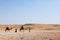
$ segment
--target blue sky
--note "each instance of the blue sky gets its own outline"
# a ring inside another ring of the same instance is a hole
[[[0,24],[20,24],[31,23],[44,24],[60,24],[60,0],[0,0]]]

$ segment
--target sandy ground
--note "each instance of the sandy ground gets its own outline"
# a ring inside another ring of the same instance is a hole
[[[26,31],[22,32],[23,31],[19,32],[15,33],[16,32],[0,32],[0,40],[60,40],[60,30],[31,30],[31,32]]]

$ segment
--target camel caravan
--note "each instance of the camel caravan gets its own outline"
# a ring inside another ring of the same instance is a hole
[[[12,28],[6,27],[5,32],[7,32],[8,30],[8,32],[14,28]],[[22,25],[20,29],[19,30],[24,32],[25,29],[23,25]],[[15,28],[15,32],[19,31],[17,30],[19,29]],[[30,26],[28,29],[29,33],[31,29],[30,30]]]

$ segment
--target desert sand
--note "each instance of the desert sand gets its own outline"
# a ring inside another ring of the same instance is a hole
[[[4,25],[0,25],[0,40],[60,40],[60,25],[58,24],[27,24],[23,25],[24,27],[24,31],[20,31],[21,25]],[[13,28],[8,31],[6,33],[5,30],[7,26],[10,28]],[[29,28],[31,29],[29,33],[28,27]],[[17,32],[15,32],[15,29],[17,29]]]
[[[22,31],[20,32],[14,33],[16,32],[4,32],[0,33],[0,40],[60,40],[60,31],[55,31],[57,30],[53,31],[55,30],[51,31],[44,30],[40,31],[36,30],[31,30],[31,32],[27,31],[23,32]]]

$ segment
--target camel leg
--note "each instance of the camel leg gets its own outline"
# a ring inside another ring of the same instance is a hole
[[[6,33],[6,30],[5,31]]]
[[[20,30],[21,32],[21,29]]]

